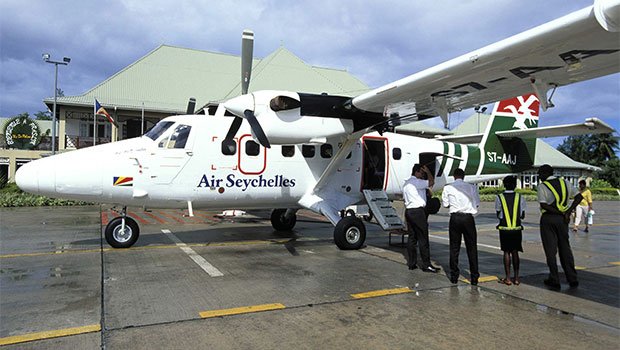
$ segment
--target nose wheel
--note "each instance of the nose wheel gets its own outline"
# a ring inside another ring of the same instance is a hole
[[[334,241],[339,248],[343,250],[356,250],[361,248],[365,242],[366,234],[366,230],[362,221],[354,216],[344,216],[337,224],[334,230]]]
[[[126,216],[126,209],[123,209],[120,217],[116,217],[108,223],[105,229],[105,239],[109,245],[115,248],[129,248],[136,242],[139,236],[139,227],[135,220],[130,217]]]

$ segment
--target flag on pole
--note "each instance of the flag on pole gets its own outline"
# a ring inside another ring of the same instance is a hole
[[[95,99],[95,113],[96,115],[105,116],[109,122],[118,127],[118,125],[116,122],[108,112],[101,106],[99,102]]]

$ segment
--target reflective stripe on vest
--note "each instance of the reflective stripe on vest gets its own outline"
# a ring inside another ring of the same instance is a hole
[[[567,211],[570,206],[562,204],[567,201],[567,193],[566,186],[565,182],[563,178],[559,178],[560,187],[561,191],[561,198],[556,190],[549,181],[544,181],[543,184],[547,186],[547,187],[553,194],[555,199],[556,207],[559,211],[563,213]]]
[[[501,230],[522,230],[523,228],[521,225],[517,226],[518,210],[520,202],[520,195],[515,192],[515,194],[513,206],[512,215],[510,214],[506,200],[504,194],[498,194],[502,205],[503,213],[507,226],[498,226],[497,228]]]

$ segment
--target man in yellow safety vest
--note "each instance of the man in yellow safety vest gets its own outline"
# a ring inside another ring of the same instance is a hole
[[[541,209],[540,230],[542,243],[550,273],[548,278],[544,280],[545,285],[555,289],[560,289],[560,283],[556,259],[556,255],[559,251],[560,261],[570,287],[575,288],[579,285],[572,252],[569,241],[569,228],[570,214],[583,198],[564,178],[553,177],[554,170],[552,166],[545,164],[538,169],[539,182],[538,191],[538,200]],[[574,197],[573,203],[569,206],[569,198]]]

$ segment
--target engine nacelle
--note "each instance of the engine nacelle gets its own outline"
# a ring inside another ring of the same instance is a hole
[[[335,117],[305,116],[301,115],[302,102],[298,93],[287,91],[259,91],[253,93],[255,115],[270,143],[275,144],[324,143],[329,138],[345,136],[353,132],[354,128],[352,120]]]

